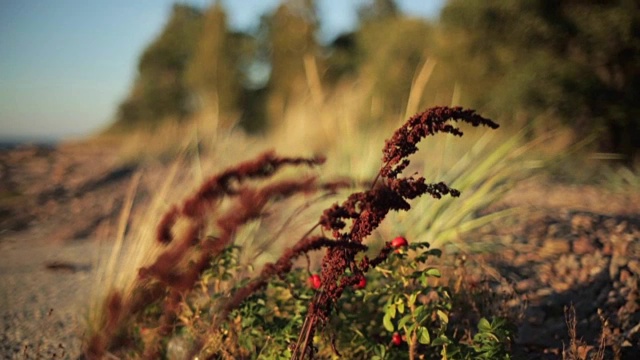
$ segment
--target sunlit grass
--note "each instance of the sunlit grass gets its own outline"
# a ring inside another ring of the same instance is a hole
[[[165,200],[178,167],[174,166],[167,179],[152,200],[151,204],[146,208],[142,217],[132,222],[131,211],[142,174],[138,172],[132,180],[124,204],[120,217],[116,235],[114,239],[102,239],[95,260],[97,270],[91,291],[89,310],[87,315],[88,337],[103,333],[107,320],[107,302],[109,295],[115,292],[121,294],[125,304],[129,304],[134,289],[137,284],[138,269],[149,264],[163,249],[155,239],[155,226],[152,226],[166,210]],[[126,235],[129,221],[133,223],[130,234]]]
[[[415,202],[412,211],[395,215],[387,224],[391,224],[391,232],[405,234],[415,240],[428,242],[436,248],[449,248],[467,251],[471,248],[487,250],[496,244],[469,244],[462,242],[461,235],[477,229],[496,220],[518,213],[522,209],[512,208],[497,209],[488,213],[486,210],[496,203],[521,180],[529,176],[538,163],[527,159],[527,153],[536,143],[525,143],[521,133],[508,136],[486,133],[476,138],[472,131],[465,143],[464,139],[443,138],[435,139],[427,151],[435,155],[433,159],[428,158],[422,159],[422,167],[420,171],[428,176],[427,180],[435,182],[442,181],[461,191],[461,196],[457,198],[446,197],[438,200],[424,199]],[[453,150],[453,142],[460,142],[454,148],[463,148],[462,152]]]

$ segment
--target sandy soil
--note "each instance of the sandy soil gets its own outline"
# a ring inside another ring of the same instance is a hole
[[[38,237],[30,238],[19,236],[2,239],[0,246],[3,260],[0,266],[0,329],[2,329],[0,354],[5,358],[35,358],[39,355],[45,358],[57,357],[68,358],[76,358],[80,355],[83,319],[86,311],[87,289],[91,289],[92,272],[91,259],[96,251],[96,246],[90,241],[84,241],[61,244],[52,243]]]

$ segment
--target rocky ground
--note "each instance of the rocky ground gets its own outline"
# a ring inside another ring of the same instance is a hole
[[[503,287],[514,299],[517,306],[523,305],[516,344],[516,351],[525,358],[536,359],[544,358],[555,359],[561,355],[563,347],[569,348],[571,338],[567,320],[574,308],[576,321],[575,334],[581,351],[595,355],[602,340],[606,346],[606,358],[636,359],[640,357],[640,295],[638,288],[640,277],[640,220],[638,216],[603,214],[565,209],[547,209],[528,215],[525,221],[517,221],[484,235],[484,241],[490,241],[491,237],[501,238],[503,249],[494,254],[478,256],[478,261],[495,270],[504,281]]]
[[[612,193],[594,187],[560,185],[531,180],[512,191],[500,206],[519,205],[526,210],[523,215],[473,235],[478,240],[501,244],[498,254],[468,255],[469,270],[491,274],[501,282],[512,298],[504,306],[515,306],[522,310],[519,317],[519,335],[514,350],[524,358],[560,358],[563,345],[570,345],[565,308],[572,304],[575,309],[577,337],[582,341],[579,347],[583,353],[596,352],[604,328],[608,359],[619,353],[622,359],[640,359],[640,307],[638,286],[640,277],[640,191]],[[125,192],[136,168],[120,164],[113,152],[101,147],[67,145],[56,148],[24,147],[0,153],[0,251],[3,259],[0,263],[0,358],[77,358],[81,350],[84,306],[93,276],[92,257],[109,248],[97,246],[94,240],[115,222],[122,206]],[[143,183],[138,195],[141,200],[153,189]],[[159,164],[151,177],[161,178],[167,170]]]

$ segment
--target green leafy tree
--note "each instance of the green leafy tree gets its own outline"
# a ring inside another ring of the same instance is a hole
[[[353,32],[341,34],[332,41],[325,49],[325,54],[324,61],[326,68],[324,75],[324,80],[331,86],[335,86],[339,81],[347,79],[350,80],[357,75],[358,67],[358,49],[356,41],[356,34]]]
[[[242,66],[244,56],[251,52],[251,39],[247,35],[230,33],[227,27],[226,14],[220,3],[217,2],[205,11],[202,31],[197,41],[196,50],[189,64],[186,75],[188,85],[194,92],[198,103],[204,107],[213,107],[218,109],[220,113],[227,113],[237,109],[242,83]]]
[[[393,115],[404,114],[405,109],[415,75],[429,55],[431,28],[430,24],[421,19],[415,19],[404,16],[393,15],[385,17],[370,19],[364,22],[356,35],[359,47],[360,63],[360,75],[367,79],[375,79],[373,90],[373,96],[382,103],[383,110],[382,115]]]
[[[200,11],[192,7],[180,3],[173,6],[171,15],[161,34],[147,47],[139,59],[138,68],[138,74],[129,97],[120,106],[115,126],[127,128],[142,125],[153,125],[167,118],[182,118],[191,111],[190,94],[185,75],[187,65],[193,54],[202,25],[202,15]]]
[[[273,14],[264,19],[263,25],[266,29],[267,36],[266,44],[271,70],[268,86],[267,112],[269,120],[272,124],[280,118],[283,111],[292,98],[306,88],[305,56],[315,57],[320,50],[315,38],[317,23],[313,1],[307,0],[289,0],[282,3]]]
[[[599,138],[600,149],[625,154],[629,158],[640,149],[640,103],[635,99],[640,87],[640,5],[634,0],[606,1],[536,0],[519,1],[499,0],[450,0],[444,9],[441,17],[446,61],[463,85],[472,104],[502,114],[523,110],[531,116],[552,113],[563,122],[573,127],[579,135],[596,134]]]
[[[359,28],[353,32],[345,33],[338,36],[326,47],[327,55],[325,61],[327,69],[325,75],[328,82],[333,85],[347,77],[350,82],[358,73],[363,63],[371,56],[370,52],[375,45],[380,36],[386,33],[383,31],[376,31],[368,36],[370,31],[378,28],[382,28],[386,31],[390,30],[387,23],[401,15],[394,0],[374,0],[365,3],[358,8],[358,12]]]
[[[327,69],[326,74],[330,84],[355,78],[367,81],[371,91],[372,103],[378,105],[372,107],[372,111],[365,120],[376,123],[391,116],[404,115],[416,74],[431,55],[433,26],[423,19],[414,18],[401,13],[394,0],[375,0],[366,3],[358,9],[359,26],[353,33],[343,34],[336,38],[328,48],[328,55],[325,61]],[[418,103],[421,108],[427,104],[426,97],[420,96]]]
[[[358,14],[360,22],[370,22],[392,18],[400,16],[400,12],[396,3],[394,0],[371,0],[368,2],[361,6],[358,10]]]

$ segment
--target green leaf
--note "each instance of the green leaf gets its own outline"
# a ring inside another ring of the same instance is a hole
[[[420,327],[417,329],[418,341],[421,345],[422,344],[426,345],[430,343],[430,336],[427,328],[425,327]]]
[[[435,268],[430,268],[426,270],[426,275],[428,276],[437,277],[437,278],[441,277],[441,274],[439,270]]]
[[[416,329],[418,326],[419,325],[415,323],[411,323],[411,325],[407,327],[404,327],[404,332],[407,334],[413,333]]]
[[[486,318],[482,318],[479,320],[478,327],[479,331],[484,332],[490,332],[492,329],[492,327],[488,320]]]
[[[419,293],[418,294],[417,292],[410,295],[408,301],[408,306],[411,307],[413,306],[416,300]]]
[[[414,317],[416,318],[420,318],[424,315],[426,311],[424,305],[419,305],[421,306],[416,307],[414,311],[413,312]]]
[[[426,273],[422,272],[420,275],[419,280],[420,284],[424,287],[427,287],[428,285],[428,275],[427,277]]]
[[[448,315],[444,312],[442,310],[438,310],[436,311],[437,315],[444,324],[448,324],[449,320]]]
[[[430,246],[431,245],[427,242],[414,242],[409,245],[409,248],[415,250],[425,248],[423,249],[428,249]]]
[[[428,251],[427,254],[440,258],[442,254],[442,251],[439,249],[432,249]]]
[[[373,351],[375,355],[372,359],[378,357],[376,358],[381,360],[387,358],[387,353],[386,346],[381,344],[378,344],[374,349]]]
[[[412,319],[412,316],[409,314],[401,318],[398,323],[398,328],[403,328],[406,324],[406,323]]]
[[[394,326],[392,322],[391,323],[391,319],[388,315],[388,312],[383,318],[383,325],[386,330],[390,332],[393,332],[394,330]]]
[[[397,305],[398,312],[401,314],[403,314],[405,310],[405,305],[403,301],[401,300],[400,299]]]
[[[390,318],[395,318],[396,314],[397,306],[396,304],[391,304],[387,309],[386,314],[390,316]]]
[[[435,346],[448,345],[452,343],[452,341],[445,336],[447,335],[441,335],[439,336],[433,340],[432,345]]]

